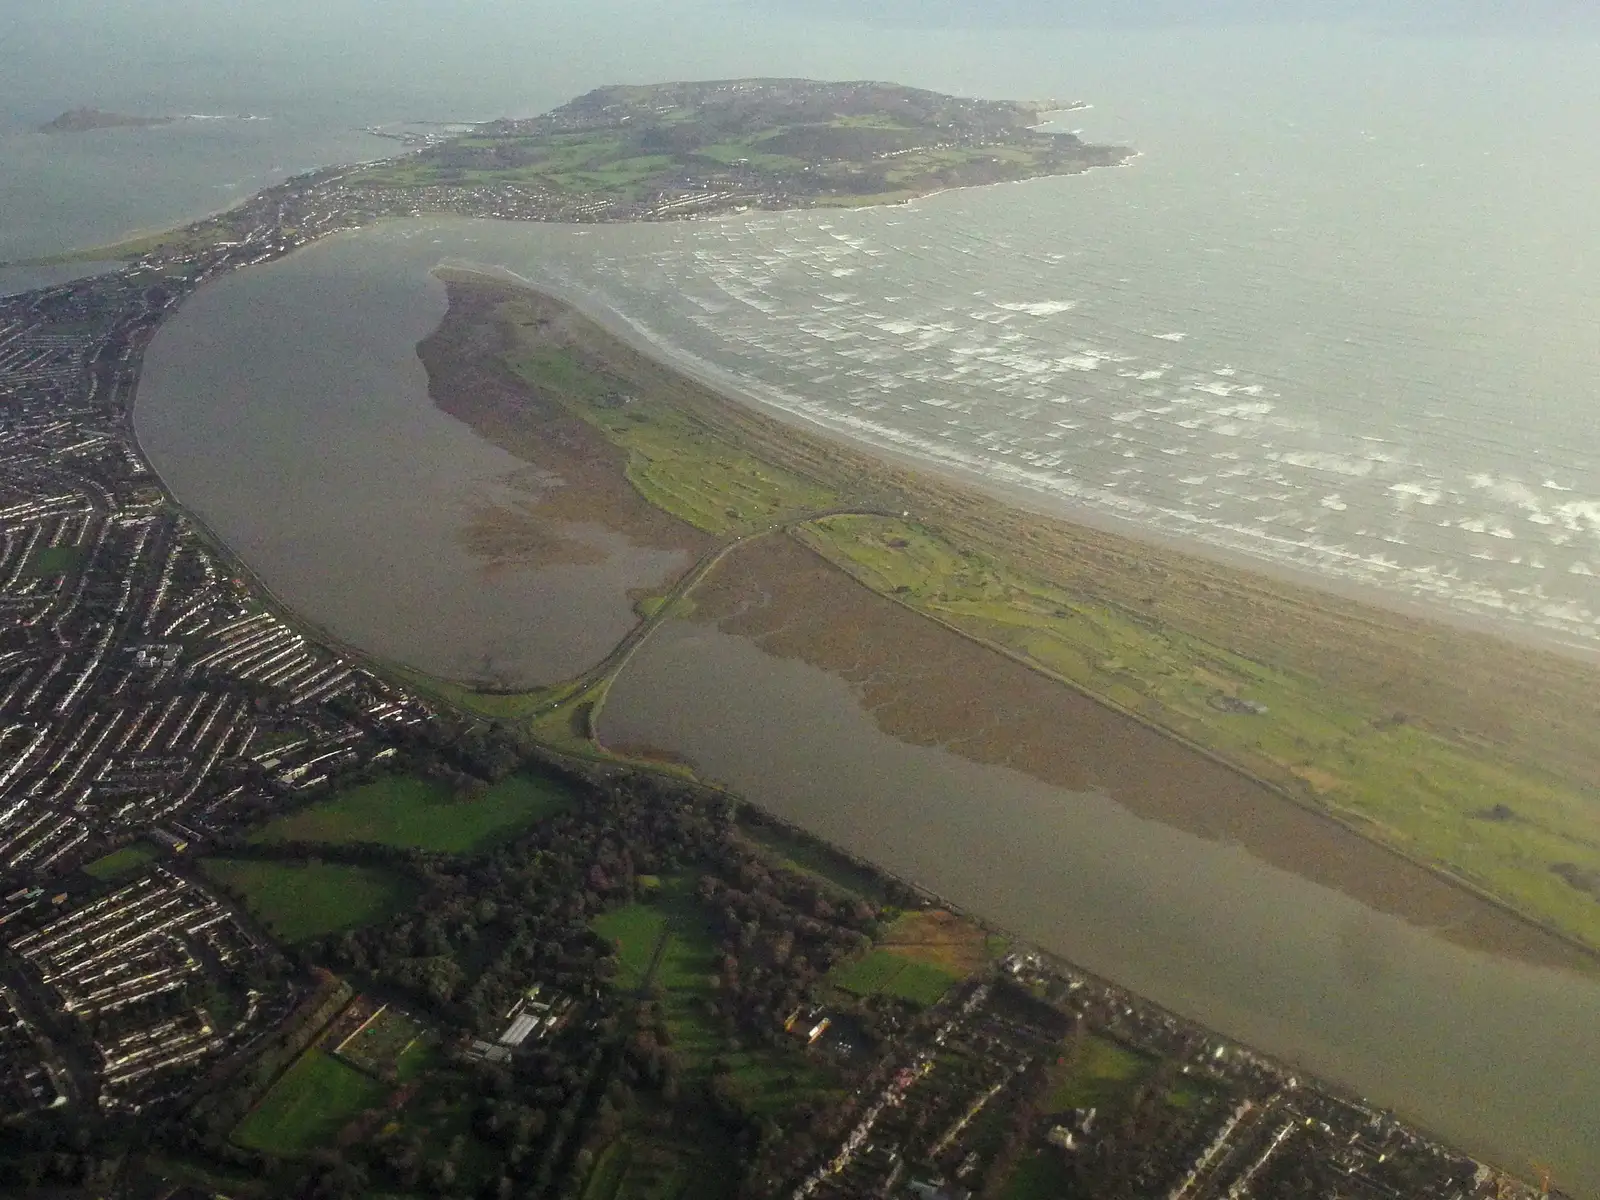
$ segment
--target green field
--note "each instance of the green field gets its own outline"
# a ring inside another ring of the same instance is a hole
[[[1167,1094],[1167,1102],[1176,1108],[1189,1109],[1211,1104],[1217,1099],[1218,1093],[1208,1085],[1193,1078],[1179,1078]]]
[[[1054,1147],[1046,1146],[1025,1157],[1006,1182],[1001,1195],[1004,1200],[1060,1200],[1070,1194],[1071,1181],[1061,1152]]]
[[[1065,1064],[1057,1068],[1044,1109],[1049,1114],[1066,1112],[1079,1108],[1110,1109],[1129,1098],[1134,1090],[1155,1072],[1156,1060],[1107,1038],[1089,1035],[1077,1048],[1067,1051]]]
[[[317,862],[297,863],[235,859],[205,859],[201,864],[204,874],[230,891],[242,896],[251,913],[276,937],[290,944],[375,922],[405,906],[411,889],[403,879],[379,869]]]
[[[118,849],[87,865],[82,869],[89,875],[103,882],[109,882],[133,874],[160,857],[159,851],[148,842],[138,841]]]
[[[82,562],[84,555],[83,549],[75,545],[54,547],[42,547],[35,550],[30,557],[24,571],[29,576],[47,577],[65,574],[75,570]]]
[[[573,803],[574,793],[566,784],[554,778],[523,773],[506,777],[477,797],[457,800],[445,784],[413,776],[391,776],[362,785],[308,808],[274,820],[250,837],[256,843],[300,841],[334,844],[364,842],[456,853],[476,851],[507,838],[528,825]]]
[[[835,967],[828,979],[836,986],[858,995],[884,995],[902,999],[923,1008],[937,1003],[957,982],[984,968],[1006,949],[1004,940],[990,935],[979,925],[944,909],[928,908],[903,912],[882,935],[877,946],[863,956]]]
[[[885,995],[903,999],[920,1007],[928,1007],[938,1002],[961,977],[930,963],[912,961],[887,950],[879,949],[871,951],[863,957],[835,968],[829,977],[834,985],[858,995]]]
[[[718,983],[719,953],[711,931],[709,911],[694,897],[690,882],[670,875],[649,891],[649,899],[600,915],[591,927],[616,950],[620,965],[613,986],[624,991],[638,990],[654,962],[650,994],[657,997],[685,1085],[680,1097],[702,1096],[717,1062],[726,1066],[732,1092],[749,1112],[776,1117],[805,1100],[821,1098],[832,1089],[830,1080],[797,1046],[748,1047],[729,1037],[709,1008]],[[668,1121],[628,1129],[599,1155],[581,1194],[584,1200],[720,1200],[738,1193],[735,1150],[728,1142],[728,1129],[710,1114],[680,1099]]]
[[[615,983],[624,990],[636,989],[642,986],[658,945],[667,932],[668,914],[654,903],[635,903],[603,914],[595,919],[592,928],[612,946],[619,960]]]
[[[634,1131],[610,1144],[597,1158],[579,1200],[730,1200],[739,1193],[733,1159],[720,1152],[718,1132],[709,1129],[707,1138],[695,1144]]]
[[[728,1064],[741,1097],[756,1112],[777,1112],[825,1086],[825,1081],[799,1049],[742,1048],[732,1044],[707,1009],[717,985],[719,954],[710,926],[710,914],[693,895],[691,885],[679,877],[664,878],[648,902],[631,904],[598,917],[591,927],[618,949],[619,969],[614,986],[634,990],[641,985],[663,935],[668,935],[651,982],[673,1037],[673,1048],[690,1079],[708,1076],[713,1058]]]
[[[333,1143],[340,1130],[360,1113],[383,1103],[386,1087],[360,1071],[314,1048],[301,1056],[236,1128],[231,1138],[241,1146],[280,1156],[297,1156]]]

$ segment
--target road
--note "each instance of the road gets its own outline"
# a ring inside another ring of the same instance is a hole
[[[909,515],[901,511],[848,506],[813,511],[788,521],[776,523],[764,529],[738,536],[707,552],[681,576],[651,613],[629,631],[601,660],[572,680],[561,696],[533,709],[530,716],[536,719],[614,679],[659,626],[671,617],[678,603],[689,595],[696,586],[732,552],[762,538],[788,532],[821,519],[838,516],[871,516],[901,518]],[[604,699],[603,695],[596,698],[587,719],[591,739]]]

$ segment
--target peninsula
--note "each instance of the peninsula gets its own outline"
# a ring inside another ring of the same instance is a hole
[[[84,107],[67,111],[39,127],[40,131],[47,134],[76,133],[103,129],[148,127],[165,125],[173,122],[173,118],[162,116],[140,116],[105,111],[90,107]]]
[[[259,253],[282,253],[310,239],[387,217],[439,214],[572,223],[680,220],[742,210],[900,203],[951,188],[1069,174],[1126,163],[1135,155],[1130,148],[1086,143],[1075,135],[1036,128],[1059,104],[974,100],[886,83],[745,79],[597,89],[539,117],[493,121],[377,164],[316,170],[265,190],[233,209],[173,231],[15,265],[115,260],[196,264],[208,248],[234,251],[220,258],[236,264],[241,242]]]
[[[986,497],[786,427],[647,358],[554,299],[479,276],[451,275],[446,322],[418,348],[436,403],[539,470],[541,497],[481,535],[494,554],[571,559],[558,522],[577,517],[695,557],[665,593],[636,597],[639,623],[593,670],[544,692],[516,694],[376,663],[286,609],[150,469],[130,415],[145,350],[162,325],[204,282],[386,216],[432,212],[542,220],[669,220],[737,209],[894,202],[949,187],[1080,171],[1130,154],[1033,128],[1043,110],[874,84],[752,80],[598,90],[539,119],[496,122],[407,158],[298,176],[219,216],[120,248],[124,270],[3,299],[0,316],[0,830],[0,1089],[18,1118],[0,1124],[2,1174],[35,1193],[654,1198],[1089,1196],[1548,1196],[1396,1119],[1072,966],[697,777],[665,747],[602,744],[607,691],[667,619],[749,623],[742,633],[825,670],[862,669],[894,737],[1047,776],[1072,764],[1035,755],[1028,720],[1006,721],[917,691],[904,666],[940,661],[976,685],[1028,687],[1028,705],[1120,736],[1153,770],[1179,760],[1206,785],[1187,817],[1133,791],[1155,821],[1200,820],[1227,780],[1240,818],[1325,838],[1275,849],[1342,888],[1357,856],[1386,863],[1383,904],[1448,925],[1467,944],[1580,975],[1599,929],[1577,884],[1600,859],[1568,836],[1596,699],[1578,668],[1384,616],[1143,545],[1021,515]],[[1490,739],[1471,700],[1486,679],[1539,719]],[[1395,763],[1423,758],[1464,783],[1448,798],[1406,789]],[[762,611],[744,593],[777,582],[791,597]]]
[[[669,216],[747,205],[777,208],[858,205],[899,201],[947,188],[1074,173],[1123,161],[1132,153],[1122,148],[1088,145],[1073,134],[1039,131],[1044,105],[966,99],[876,82],[828,83],[794,79],[750,79],[597,89],[539,118],[492,122],[466,135],[403,159],[358,171],[350,182],[367,187],[515,185],[537,196],[585,195],[595,214],[623,207],[636,216]]]

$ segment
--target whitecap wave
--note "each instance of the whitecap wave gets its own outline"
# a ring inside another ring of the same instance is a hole
[[[1012,302],[996,303],[997,308],[1011,312],[1018,312],[1038,317],[1044,317],[1070,311],[1078,306],[1075,301],[1043,301],[1041,302]]]

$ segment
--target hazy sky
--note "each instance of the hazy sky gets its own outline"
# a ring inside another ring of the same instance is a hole
[[[1600,32],[1597,0],[267,0],[0,0],[0,125],[25,126],[79,103],[157,111],[206,111],[195,106],[222,102],[284,113],[298,107],[359,122],[400,117],[481,119],[511,111],[538,111],[599,83],[769,73],[842,74],[923,81],[916,65],[927,60],[909,31],[928,38],[944,31],[985,29],[987,58],[1029,58],[1028,29],[1044,26],[1098,31],[1130,26],[1228,26],[1345,20],[1400,31],[1441,28],[1476,33]],[[991,86],[1007,74],[987,63],[974,63],[970,78],[927,80],[930,86]],[[862,21],[875,27],[874,36],[863,36]]]
[[[772,0],[786,7],[817,13],[849,14],[906,24],[1031,25],[1037,26],[1182,24],[1215,26],[1236,23],[1355,20],[1396,28],[1418,27],[1487,31],[1543,31],[1581,21],[1589,24],[1596,8],[1593,0]]]
[[[677,50],[673,29],[683,27],[711,37],[707,57],[726,57],[749,36],[760,46],[760,30],[776,13],[792,19],[861,20],[918,26],[1034,26],[1262,23],[1301,20],[1356,20],[1394,27],[1430,26],[1502,33],[1595,23],[1596,0],[581,0],[142,0],[54,0],[39,4],[14,1],[0,5],[0,71],[14,83],[70,63],[119,74],[132,71],[244,65],[248,70],[310,62],[325,66],[374,54],[420,62],[432,57],[446,68],[481,58],[492,70],[519,54],[529,70],[537,69],[541,51],[559,45],[595,58],[624,58],[665,36],[665,46]]]

